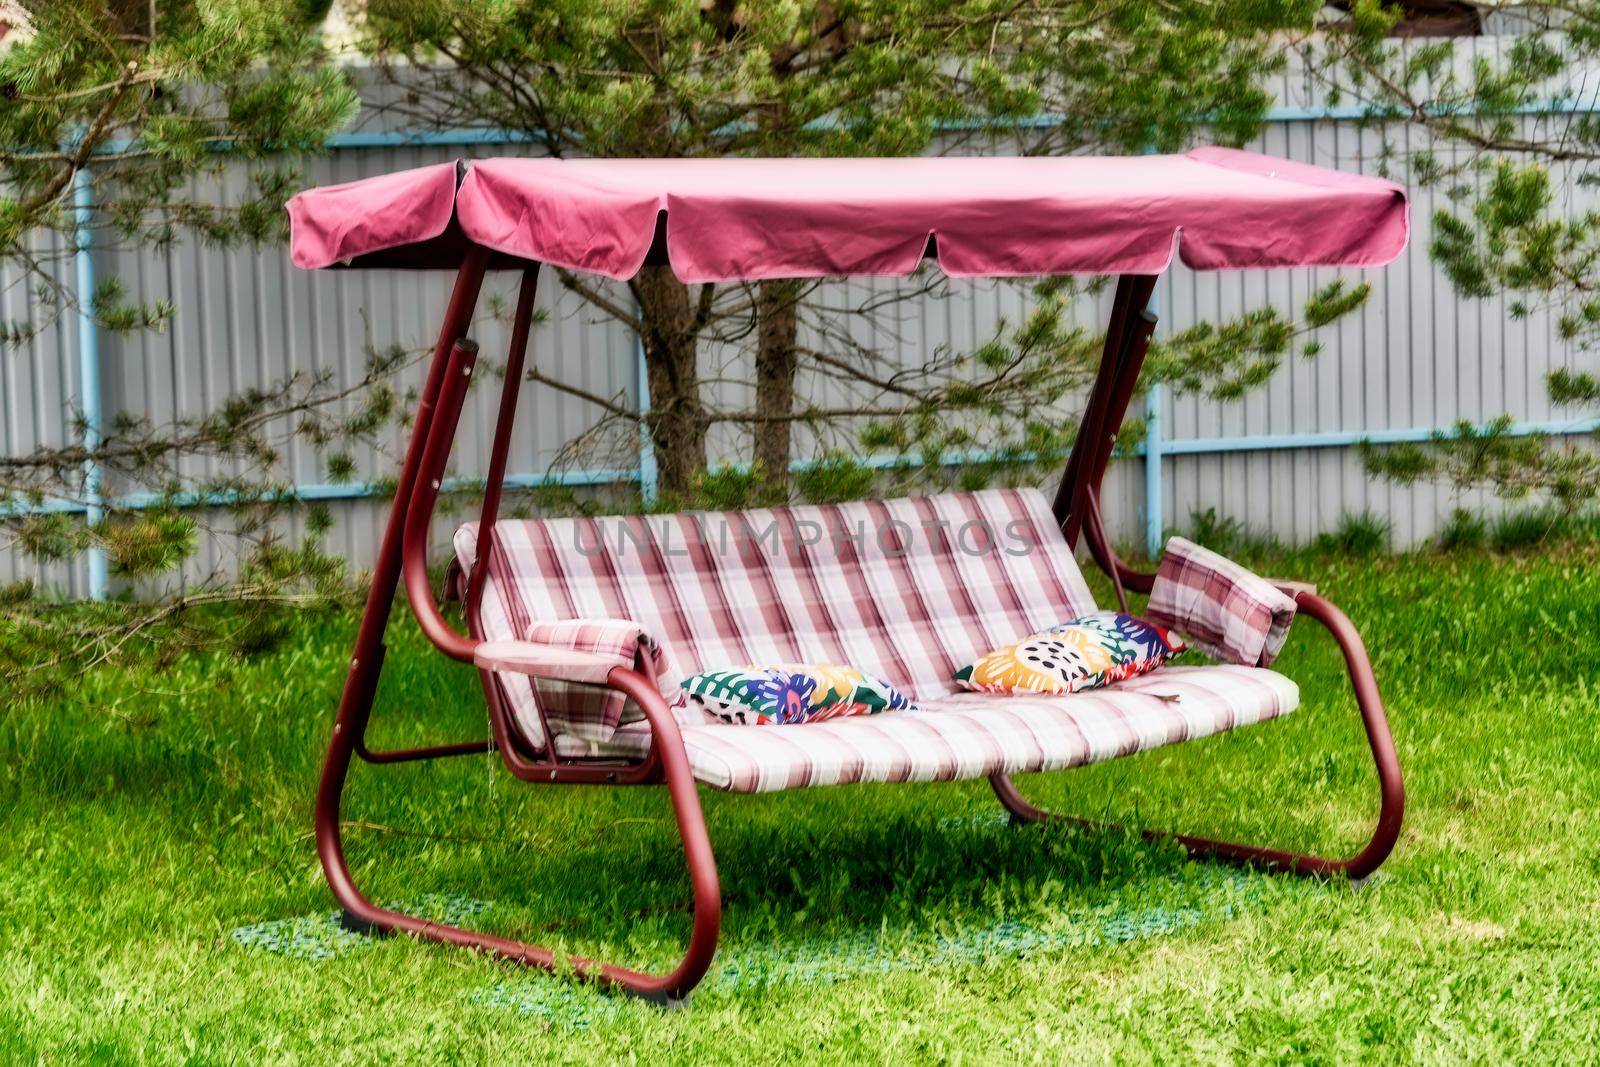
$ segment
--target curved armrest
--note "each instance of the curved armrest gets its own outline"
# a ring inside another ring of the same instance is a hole
[[[1318,587],[1315,583],[1297,580],[1267,577],[1264,580],[1292,598],[1297,598],[1302,594],[1316,596],[1318,592]]]
[[[554,734],[565,734],[587,741],[607,742],[622,722],[626,697],[612,685],[611,692],[596,692],[595,687],[607,687],[613,670],[624,668],[654,680],[658,694],[670,702],[679,697],[678,674],[656,641],[636,623],[623,619],[590,618],[532,622],[520,639],[497,639],[477,644],[471,659],[480,670],[525,676],[529,683],[516,686],[521,704],[519,721],[536,746]]]
[[[484,670],[513,672],[530,676],[607,686],[611,672],[619,667],[618,657],[516,640],[499,640],[479,643],[473,650],[473,659],[476,666]]]

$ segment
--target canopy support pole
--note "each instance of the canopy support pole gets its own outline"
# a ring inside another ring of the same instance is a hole
[[[484,751],[484,742],[394,753],[369,753],[365,744],[365,732],[385,650],[384,638],[400,576],[403,520],[421,468],[422,454],[434,407],[441,390],[450,353],[467,332],[488,263],[488,250],[471,250],[460,267],[418,401],[416,419],[402,464],[391,511],[379,548],[318,791],[316,806],[316,832],[319,854],[336,897],[362,899],[349,879],[340,841],[339,800],[353,755],[359,754],[375,763]]]
[[[537,265],[523,271],[519,287],[518,301],[514,314],[502,389],[478,529],[473,567],[467,581],[466,600],[469,617],[474,611],[482,596],[483,581],[494,525],[497,518],[507,466],[510,443],[515,420],[518,393],[522,381],[537,293],[539,270]]]
[[[1054,511],[1069,545],[1075,547],[1092,510],[1090,497],[1098,495],[1115,441],[1138,381],[1156,319],[1149,306],[1156,282],[1155,275],[1121,275],[1118,280],[1100,364],[1062,480],[1055,496]]]

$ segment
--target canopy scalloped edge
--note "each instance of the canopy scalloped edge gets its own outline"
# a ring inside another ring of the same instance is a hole
[[[292,262],[307,269],[335,266],[455,267],[468,241],[498,252],[496,266],[537,261],[623,280],[637,273],[664,232],[666,258],[679,278],[688,283],[806,277],[910,274],[932,244],[938,264],[950,276],[1158,273],[1170,265],[1174,248],[1193,270],[1384,265],[1398,257],[1410,237],[1406,192],[1394,182],[1213,146],[1169,156],[1091,157],[954,157],[887,159],[572,160],[505,158],[446,163],[302,192],[289,201]]]

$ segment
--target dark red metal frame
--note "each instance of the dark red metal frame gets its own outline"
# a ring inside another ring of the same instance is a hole
[[[538,265],[524,264],[480,521],[475,565],[471,573],[448,572],[446,596],[465,600],[469,635],[459,634],[445,619],[429,585],[426,552],[429,529],[478,350],[467,335],[492,254],[470,245],[459,267],[419,401],[335,722],[315,806],[318,855],[347,927],[373,933],[400,931],[420,938],[476,949],[518,963],[546,968],[571,967],[577,974],[655,1001],[670,1002],[686,997],[711,965],[720,928],[721,898],[714,857],[679,727],[652,681],[636,669],[614,668],[607,683],[636,702],[652,729],[653,747],[642,761],[563,758],[549,745],[532,749],[514,726],[494,673],[479,670],[489,712],[490,738],[409,749],[373,751],[364,741],[385,653],[384,637],[397,588],[403,579],[411,607],[427,637],[448,656],[469,663],[481,636],[478,613],[491,528],[497,516],[536,293]],[[358,890],[344,857],[340,800],[354,757],[379,765],[497,750],[510,773],[524,781],[562,784],[666,786],[674,811],[693,891],[693,926],[683,959],[661,976],[577,957],[558,958],[550,949],[419,918],[373,904]],[[1074,546],[1082,535],[1098,565],[1128,588],[1148,593],[1153,576],[1132,571],[1114,554],[1099,517],[1098,493],[1156,321],[1146,309],[1156,282],[1152,276],[1122,276],[1116,288],[1104,355],[1054,507],[1064,534]],[[1337,608],[1309,591],[1293,586],[1300,611],[1328,628],[1344,653],[1380,783],[1380,810],[1373,836],[1357,855],[1340,860],[1159,832],[1147,836],[1175,839],[1193,853],[1302,874],[1367,876],[1385,860],[1398,838],[1404,804],[1399,765],[1373,674],[1358,632]],[[1026,801],[1008,776],[996,774],[989,779],[1001,803],[1020,821],[1057,819]]]

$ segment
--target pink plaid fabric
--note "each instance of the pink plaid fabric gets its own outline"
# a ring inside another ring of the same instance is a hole
[[[611,618],[529,622],[522,639],[536,644],[606,656],[617,666],[637,668],[648,677],[654,677],[669,705],[682,700],[678,677],[669,666],[658,644],[635,623]],[[502,671],[497,676],[503,689],[520,692],[527,700],[528,713],[537,721],[533,700],[545,709],[552,731],[587,740],[602,741],[610,737],[622,720],[626,699],[623,694],[604,686],[566,682],[545,677],[533,678]]]
[[[1157,624],[1178,631],[1208,655],[1223,662],[1262,667],[1270,665],[1282,648],[1297,608],[1294,599],[1240,565],[1183,538],[1174,536],[1167,542],[1147,606],[1146,617]]]
[[[690,765],[697,780],[712,787],[735,792],[764,792],[802,787],[863,782],[924,782],[1063,769],[1126,755],[1277,717],[1290,711],[1298,704],[1298,688],[1290,679],[1269,670],[1232,666],[1171,667],[1106,688],[1064,696],[999,696],[964,692],[930,701],[922,712],[855,717],[793,727],[752,727],[714,723],[704,713],[687,708],[677,712]],[[584,743],[572,738],[558,738],[557,751],[564,756],[645,756],[651,741],[647,724],[621,726],[607,743]]]
[[[482,638],[530,640],[536,623],[624,618],[660,644],[659,678],[677,681],[701,670],[746,664],[797,662],[849,664],[888,681],[922,704],[956,693],[952,672],[996,647],[1096,607],[1043,495],[1035,489],[1005,489],[896,500],[663,516],[500,521],[495,526],[481,615]],[[532,744],[544,744],[534,700],[540,700],[555,732],[595,742],[638,715],[572,686],[540,681],[537,693],[528,679],[501,672],[496,677],[513,715]],[[475,551],[476,523],[460,528],[454,542],[461,565],[470,569]]]

